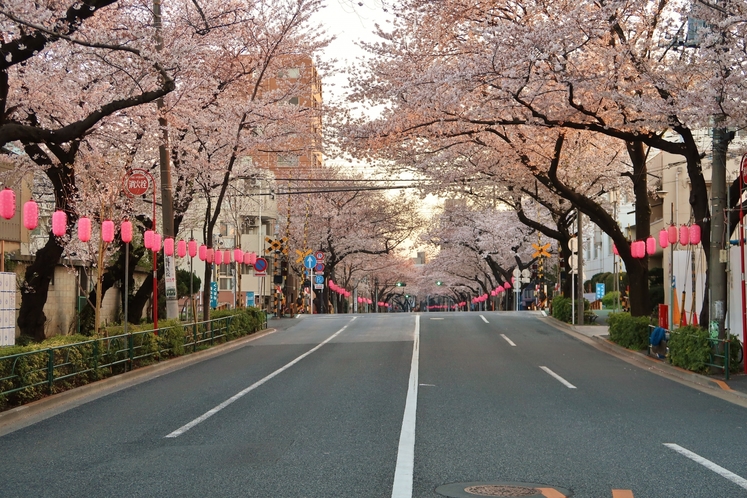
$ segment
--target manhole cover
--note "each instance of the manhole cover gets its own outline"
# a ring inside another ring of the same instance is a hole
[[[571,491],[560,487],[537,483],[497,481],[484,481],[480,482],[468,482],[454,483],[438,486],[435,490],[436,493],[449,498],[461,498],[492,497],[517,498],[531,497],[534,498],[569,498],[573,495]]]
[[[469,486],[464,489],[467,493],[480,496],[509,497],[519,497],[536,496],[538,492],[535,488],[522,487],[518,486],[494,485],[478,485],[476,486]]]

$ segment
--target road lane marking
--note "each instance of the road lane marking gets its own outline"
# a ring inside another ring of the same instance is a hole
[[[414,333],[413,350],[408,388],[397,456],[392,493],[392,498],[412,498],[414,469],[414,453],[418,384],[419,354],[419,340],[420,316],[416,315],[416,321]]]
[[[634,496],[631,490],[613,489],[612,492],[612,497],[615,498],[634,498]]]
[[[489,321],[482,315],[480,315],[480,317],[485,323],[489,323]]]
[[[674,443],[664,443],[665,446],[694,461],[743,488],[743,489],[747,489],[747,480],[735,474],[711,461],[704,458]]]
[[[557,374],[547,367],[545,366],[540,366],[540,368],[553,377],[570,389],[576,389],[576,386],[573,385]]]
[[[243,390],[233,396],[195,419],[165,436],[165,438],[175,438],[181,435],[200,423],[204,421],[236,401],[274,377],[286,370],[317,350],[343,332],[357,317],[353,317],[347,324],[325,340],[313,348],[272,373]]]
[[[534,488],[537,490],[541,492],[544,497],[549,498],[566,498],[566,496],[555,489],[553,488]]]
[[[511,341],[505,334],[500,334],[502,338],[506,340],[511,346],[516,347],[516,344]]]

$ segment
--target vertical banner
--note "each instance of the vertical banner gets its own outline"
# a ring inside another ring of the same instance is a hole
[[[659,326],[665,329],[669,330],[669,326],[668,315],[669,317],[668,305],[664,304],[659,304],[658,307]]]
[[[16,311],[15,307],[16,293],[16,274],[12,272],[2,272],[0,275],[0,346],[10,346],[15,345],[15,317]]]
[[[179,309],[177,297],[177,288],[176,277],[175,260],[174,256],[168,256],[164,255],[164,276],[165,288],[166,304],[167,318],[171,319],[175,319],[179,317]]]
[[[255,305],[255,295],[254,291],[247,291],[246,294],[246,307],[254,307]]]

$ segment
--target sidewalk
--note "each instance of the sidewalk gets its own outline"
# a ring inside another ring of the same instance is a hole
[[[743,406],[747,408],[747,376],[743,372],[730,374],[729,380],[725,382],[723,374],[710,376],[694,373],[672,365],[664,360],[656,359],[645,351],[636,351],[628,350],[608,340],[609,331],[607,325],[590,325],[578,326],[570,325],[548,316],[548,318],[556,327],[601,350],[637,366],[718,397]]]

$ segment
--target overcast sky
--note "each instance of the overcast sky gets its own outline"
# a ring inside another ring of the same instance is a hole
[[[333,59],[339,59],[338,67],[342,69],[356,63],[356,58],[365,57],[366,53],[355,44],[358,40],[374,41],[378,38],[373,35],[376,22],[386,27],[386,21],[390,18],[390,14],[385,11],[388,1],[384,0],[326,0],[326,7],[320,12],[321,20],[327,27],[329,34],[337,37],[321,57],[326,60]],[[323,79],[324,100],[337,100],[344,92],[343,87],[347,82],[347,78],[343,73]]]

